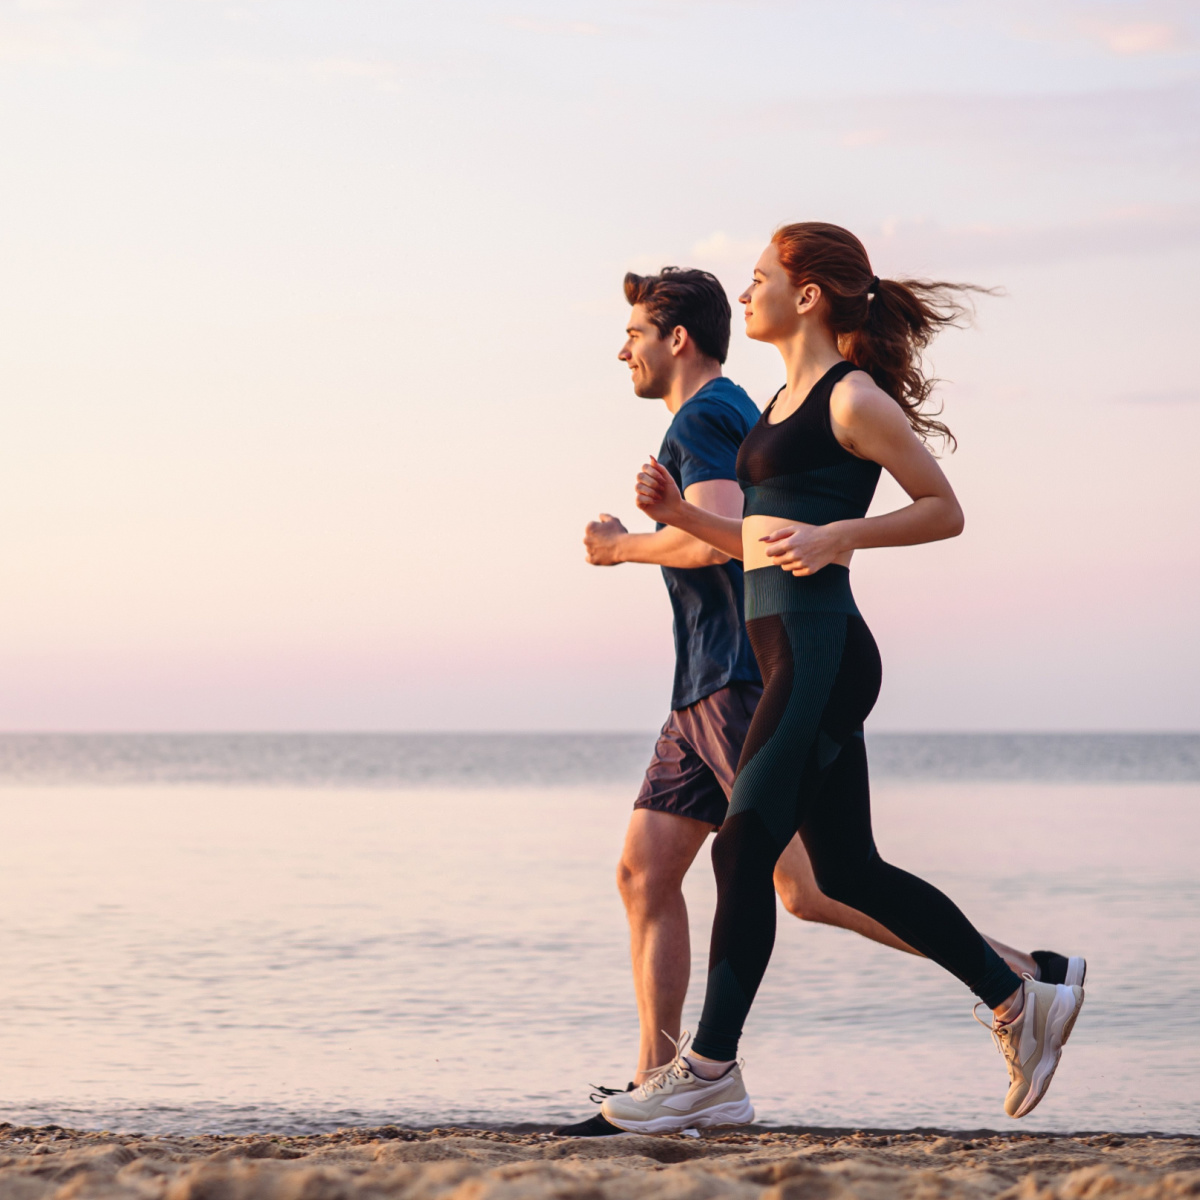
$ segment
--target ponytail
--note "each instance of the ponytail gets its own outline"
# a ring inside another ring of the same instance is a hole
[[[973,312],[969,293],[991,293],[974,285],[910,279],[880,279],[873,274],[865,248],[855,236],[839,226],[818,222],[804,222],[781,227],[771,239],[793,286],[816,282],[826,303],[826,318],[844,358],[871,375],[876,384],[902,407],[914,431],[924,442],[939,437],[953,449],[957,442],[948,427],[937,418],[942,406],[930,407],[931,395],[939,380],[924,373],[923,351],[943,328],[964,326]]]

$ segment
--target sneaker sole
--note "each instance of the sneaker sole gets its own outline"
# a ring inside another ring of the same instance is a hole
[[[1066,986],[1083,986],[1086,980],[1087,968],[1086,958],[1074,956],[1069,958],[1065,981]]]
[[[1063,1047],[1069,1038],[1082,1007],[1084,997],[1082,993],[1077,1004],[1073,993],[1068,985],[1057,985],[1055,999],[1048,1014],[1045,1035],[1049,1045],[1049,1053],[1044,1053],[1035,1071],[1030,1089],[1021,1105],[1013,1116],[1018,1119],[1033,1111],[1047,1092],[1060,1061]]]
[[[613,1133],[597,1134],[579,1134],[551,1132],[550,1137],[568,1140],[594,1141],[634,1136],[632,1133],[619,1129]]]
[[[677,1132],[690,1128],[706,1128],[727,1125],[739,1125],[753,1123],[756,1111],[748,1097],[740,1101],[731,1101],[677,1116],[663,1116],[646,1121],[637,1121],[617,1118],[605,1113],[606,1120],[627,1132],[647,1134]]]

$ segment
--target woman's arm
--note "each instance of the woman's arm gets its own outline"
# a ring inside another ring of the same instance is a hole
[[[654,520],[683,531],[707,543],[729,557],[741,560],[743,556],[741,533],[742,522],[740,518],[723,516],[686,501],[668,471],[652,457],[650,462],[644,465],[637,477],[636,502],[639,509]]]
[[[835,388],[829,411],[838,441],[857,456],[878,463],[896,479],[913,503],[881,516],[834,522],[823,526],[800,525],[779,530],[762,539],[769,544],[767,552],[782,568],[800,576],[815,573],[834,559],[856,549],[920,544],[955,537],[963,531],[963,512],[946,477],[931,454],[913,432],[902,409],[862,373],[853,374]]]

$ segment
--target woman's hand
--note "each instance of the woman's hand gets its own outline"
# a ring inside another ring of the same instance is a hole
[[[850,548],[842,544],[835,524],[820,526],[798,524],[778,529],[759,539],[768,546],[766,553],[780,567],[796,576],[813,575]]]
[[[672,476],[652,455],[650,461],[643,466],[637,477],[636,490],[636,504],[639,509],[652,519],[664,525],[676,525],[685,504],[682,496]]]

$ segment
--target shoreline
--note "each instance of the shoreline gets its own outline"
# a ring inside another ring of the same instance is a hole
[[[1172,1200],[1200,1193],[1200,1134],[1051,1133],[1013,1130],[885,1130],[756,1126],[702,1131],[699,1137],[679,1135],[573,1139],[551,1137],[548,1126],[350,1127],[323,1134],[144,1134],[71,1130],[57,1125],[17,1126],[0,1121],[0,1197],[39,1200],[97,1196],[109,1200],[239,1200],[261,1197],[304,1200],[637,1200],[661,1197],[679,1200],[874,1200],[1085,1200]]]

